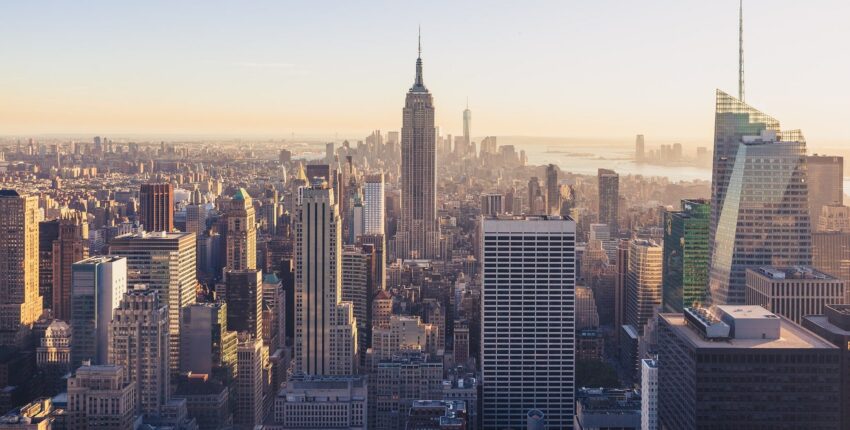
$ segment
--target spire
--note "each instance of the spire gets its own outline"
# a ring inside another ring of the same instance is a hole
[[[738,97],[740,101],[744,102],[744,70],[743,31],[743,27],[742,0],[739,0],[739,62],[738,93]]]
[[[421,50],[421,26],[419,30],[418,41],[418,55],[416,63],[416,75],[415,82],[411,90],[413,92],[428,92],[424,85],[422,69]]]

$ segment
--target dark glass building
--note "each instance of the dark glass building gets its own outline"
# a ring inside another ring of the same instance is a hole
[[[619,230],[618,218],[619,208],[619,176],[615,171],[607,169],[598,169],[598,219],[599,223],[606,224],[610,226],[612,236],[616,236]]]
[[[839,406],[841,410],[841,417],[840,428],[850,428],[850,305],[843,304],[841,305],[825,305],[823,315],[809,315],[802,318],[802,326],[836,345],[841,353],[840,361],[841,365],[840,375],[841,397]]]
[[[708,283],[709,237],[710,203],[707,199],[682,200],[680,211],[665,213],[665,225],[663,249],[663,295],[662,300],[664,312],[683,312],[684,307],[694,306],[694,302],[702,302],[705,297],[705,290]]]

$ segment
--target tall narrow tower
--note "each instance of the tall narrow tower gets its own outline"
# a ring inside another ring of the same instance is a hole
[[[42,299],[39,293],[39,220],[38,197],[22,194],[10,189],[1,189],[0,194],[0,345],[8,345],[19,341],[20,326],[31,327],[42,313]]]
[[[414,84],[407,93],[403,116],[401,151],[402,214],[400,229],[400,240],[407,240],[408,258],[434,258],[438,255],[439,226],[436,214],[436,132],[434,124],[434,109],[432,96],[424,85],[420,44],[419,55],[416,62],[416,75]]]
[[[744,97],[745,94],[744,89],[744,76],[743,31],[743,25],[742,2],[744,0],[739,0],[739,62],[738,97],[741,102],[744,102],[745,98]]]
[[[463,127],[464,139],[468,148],[471,143],[471,112],[468,106],[468,99],[467,102],[466,108],[463,112]]]

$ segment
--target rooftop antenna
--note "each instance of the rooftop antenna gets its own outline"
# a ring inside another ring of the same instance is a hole
[[[418,57],[421,58],[421,24],[418,28]]]
[[[742,4],[743,0],[739,0],[739,66],[738,89],[738,97],[740,101],[744,102],[744,62],[743,39],[743,25]]]

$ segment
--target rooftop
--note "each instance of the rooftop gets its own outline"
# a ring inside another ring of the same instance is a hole
[[[808,279],[831,280],[839,280],[833,276],[820,271],[812,267],[806,266],[792,266],[788,267],[780,266],[762,266],[757,268],[748,268],[747,270],[761,276],[776,280],[789,279]]]
[[[665,322],[682,338],[696,348],[707,349],[799,349],[818,348],[831,349],[835,346],[814,334],[786,319],[780,318],[779,337],[772,339],[738,339],[732,338],[719,341],[712,341],[704,339],[698,332],[687,326],[684,314],[663,313],[658,316]],[[744,310],[737,311],[733,308],[746,308],[748,307],[726,306],[720,308],[732,308],[729,312],[737,318],[760,318],[769,318],[768,315],[776,316],[768,311]]]

